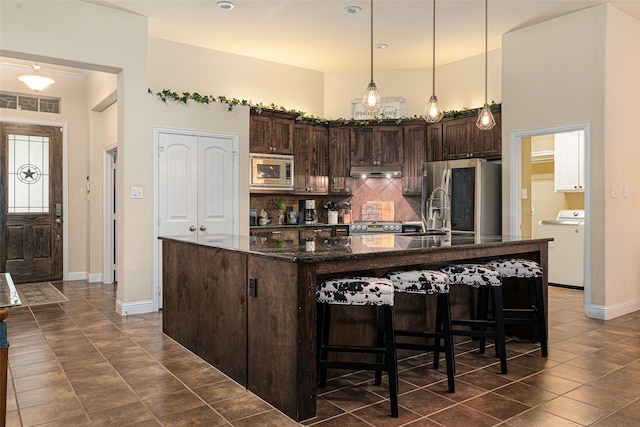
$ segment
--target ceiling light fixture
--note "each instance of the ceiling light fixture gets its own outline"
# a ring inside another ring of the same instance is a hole
[[[362,103],[363,109],[369,114],[375,116],[381,107],[381,98],[373,78],[373,52],[374,48],[373,37],[373,0],[370,1],[371,12],[371,40],[370,47],[371,69],[371,79],[365,91]]]
[[[43,68],[36,63],[32,67],[34,71],[34,74],[24,75],[18,77],[18,79],[27,85],[32,91],[38,92],[44,89],[55,82],[53,79],[39,75],[39,71]]]
[[[430,123],[435,123],[441,120],[443,116],[443,114],[439,106],[437,97],[435,94],[435,75],[436,71],[435,52],[435,26],[436,20],[435,15],[436,9],[435,5],[437,1],[433,0],[433,47],[432,54],[433,52],[432,63],[432,88],[433,92],[424,111],[423,116],[424,120]]]
[[[231,10],[235,8],[235,5],[232,3],[228,1],[218,1],[216,4],[220,9],[225,10]]]
[[[480,110],[476,125],[480,130],[489,130],[493,128],[496,124],[490,108],[487,101],[488,97],[487,95],[488,77],[488,0],[485,0],[485,102],[483,108]]]

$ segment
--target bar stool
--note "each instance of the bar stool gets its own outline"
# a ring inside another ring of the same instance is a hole
[[[436,319],[435,330],[431,331],[425,330],[420,331],[396,329],[396,348],[423,351],[434,351],[433,368],[438,370],[440,351],[444,349],[448,382],[448,392],[455,393],[455,366],[451,320],[449,292],[449,276],[441,271],[427,270],[411,270],[409,271],[394,271],[388,272],[383,276],[393,282],[395,292],[424,295],[437,295]],[[434,344],[398,342],[398,336],[432,339]],[[442,338],[445,344],[439,343]]]
[[[380,386],[382,370],[388,373],[391,413],[392,417],[398,417],[398,379],[397,360],[395,344],[394,305],[394,287],[392,282],[383,278],[361,277],[335,278],[324,280],[317,288],[316,299],[318,305],[317,362],[319,387],[326,386],[327,368],[363,370],[370,370],[375,371],[375,384]],[[337,345],[329,345],[330,311],[332,305],[359,306],[375,305],[378,309],[377,336],[377,342],[375,346]],[[329,352],[356,353],[376,354],[376,362],[356,362],[328,360]]]
[[[502,258],[489,261],[485,264],[495,269],[501,274],[504,284],[504,279],[508,279],[507,284],[510,279],[526,281],[528,290],[528,306],[521,308],[504,308],[504,320],[505,324],[530,324],[532,341],[535,341],[536,335],[540,343],[542,357],[548,356],[546,318],[542,284],[542,278],[543,274],[542,269],[538,263],[532,260],[517,258]]]
[[[507,370],[505,335],[503,315],[503,302],[501,277],[498,271],[490,267],[480,264],[452,264],[443,267],[439,270],[449,275],[450,285],[461,285],[470,286],[478,289],[478,297],[477,312],[475,318],[467,319],[452,319],[453,335],[480,338],[479,353],[484,354],[485,338],[494,338],[496,355],[500,359],[501,373],[506,374]],[[487,309],[490,297],[493,317],[487,317]],[[455,326],[468,326],[472,329],[456,329]]]

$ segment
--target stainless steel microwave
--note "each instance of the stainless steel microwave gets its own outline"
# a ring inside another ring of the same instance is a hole
[[[294,186],[294,159],[292,155],[274,155],[250,153],[251,165],[250,189],[255,190],[267,189],[272,190],[293,190]]]

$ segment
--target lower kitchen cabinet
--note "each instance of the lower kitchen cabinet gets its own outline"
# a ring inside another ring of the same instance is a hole
[[[316,238],[327,238],[332,237],[333,231],[333,226],[319,226],[310,228],[306,227],[299,230],[299,236],[301,241]]]
[[[299,238],[299,234],[298,229],[294,228],[283,228],[269,227],[271,228],[259,229],[253,229],[250,231],[250,235],[256,237],[260,237],[274,239],[282,241],[293,241],[297,242]]]

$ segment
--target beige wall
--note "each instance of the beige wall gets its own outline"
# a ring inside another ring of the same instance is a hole
[[[153,38],[149,38],[149,87],[154,91],[168,89],[178,92],[197,92],[203,95],[225,96],[230,98],[245,99],[255,103],[272,104],[309,113],[316,116],[322,116],[324,108],[323,91],[323,74],[320,72],[197,47]]]
[[[629,267],[637,257],[637,227],[629,227],[632,213],[626,207],[638,207],[631,191],[639,180],[637,168],[621,166],[631,162],[638,155],[638,145],[628,143],[634,121],[631,117],[638,117],[637,97],[640,83],[632,75],[638,68],[638,54],[625,48],[630,40],[638,39],[639,22],[609,5],[601,5],[503,35],[503,201],[503,229],[508,232],[511,220],[509,216],[510,194],[510,137],[513,132],[541,129],[554,126],[586,122],[590,123],[591,137],[587,152],[588,193],[585,197],[590,232],[588,260],[591,271],[591,288],[587,300],[587,313],[593,317],[610,318],[639,308],[637,284],[640,279],[640,271]],[[609,186],[627,183],[630,191],[628,199],[609,199]]]
[[[640,113],[640,51],[635,48],[629,48],[631,41],[640,41],[640,21],[610,6],[606,10],[606,25],[607,29],[606,56],[607,65],[604,82],[605,92],[604,102],[605,108],[605,149],[600,160],[604,165],[603,195],[607,195],[604,199],[604,211],[603,231],[604,235],[605,291],[605,305],[616,309],[617,314],[638,309],[640,297],[640,228],[637,224],[640,210],[640,168],[637,163],[640,153],[640,139],[637,130]],[[608,197],[611,186],[621,189],[627,187],[628,196],[615,199]]]
[[[67,242],[69,254],[67,272],[85,272],[87,260],[86,242],[87,238],[87,205],[85,188],[84,184],[88,173],[87,159],[88,155],[86,142],[88,138],[87,113],[85,99],[85,82],[82,75],[65,77],[54,76],[56,83],[50,86],[42,95],[62,98],[60,114],[34,112],[18,110],[0,109],[0,121],[23,121],[40,124],[59,125],[63,124],[67,125],[68,151],[68,198],[67,219],[68,231]],[[0,67],[0,78],[2,90],[29,94],[30,90],[21,82],[17,80],[17,76],[31,72],[27,69],[23,70]]]
[[[484,103],[484,54],[441,66],[436,69],[436,92],[442,109],[446,111],[481,107]],[[374,79],[382,98],[406,97],[407,109],[407,116],[421,116],[428,100],[432,93],[432,69],[374,70]],[[361,99],[370,80],[370,71],[365,69],[360,71],[326,73],[324,80],[324,99],[325,105],[324,116],[331,119],[350,118],[350,106],[352,100]],[[500,103],[502,98],[501,85],[501,50],[489,51],[488,92],[488,102]]]

